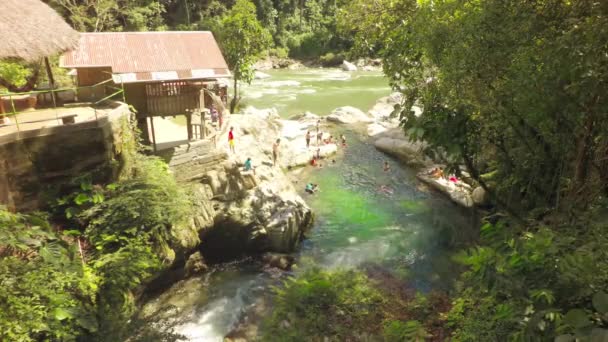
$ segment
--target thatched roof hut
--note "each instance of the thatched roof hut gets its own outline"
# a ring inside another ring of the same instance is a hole
[[[31,61],[55,54],[75,47],[78,42],[79,35],[64,21],[58,13],[40,0],[0,0],[0,58],[20,58],[27,61]]]

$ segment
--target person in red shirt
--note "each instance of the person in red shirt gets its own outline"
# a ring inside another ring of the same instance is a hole
[[[228,134],[228,139],[230,150],[233,153],[235,153],[235,144],[234,140],[233,127],[231,127]]]

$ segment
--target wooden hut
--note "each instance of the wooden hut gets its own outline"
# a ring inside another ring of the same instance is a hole
[[[49,62],[47,57],[75,47],[78,41],[79,34],[68,25],[59,14],[40,0],[0,0],[0,59],[15,59],[29,61],[44,60],[51,88],[55,86]],[[0,114],[4,113],[7,108],[3,108],[3,102],[0,98]]]
[[[211,32],[198,31],[194,32],[128,32],[82,33],[77,48],[67,52],[63,55],[60,63],[62,67],[75,69],[78,86],[91,86],[111,78],[114,84],[124,87],[127,102],[137,110],[140,126],[143,132],[147,132],[148,117],[152,123],[154,116],[162,116],[189,115],[193,110],[211,107],[212,103],[210,95],[202,89],[208,89],[219,95],[224,95],[226,90],[220,79],[230,77],[229,69]],[[104,97],[106,93],[103,87],[79,91],[79,100],[95,100]],[[188,135],[191,139],[191,128],[188,124]]]

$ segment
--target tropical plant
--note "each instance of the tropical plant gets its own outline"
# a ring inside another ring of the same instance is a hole
[[[256,9],[254,4],[249,0],[237,0],[236,4],[226,15],[222,21],[222,32],[220,36],[220,43],[225,57],[233,73],[234,85],[234,92],[230,110],[234,112],[239,99],[238,86],[238,81],[244,81],[250,83],[253,79],[253,65],[263,52],[270,48],[271,38],[269,33],[256,18]]]

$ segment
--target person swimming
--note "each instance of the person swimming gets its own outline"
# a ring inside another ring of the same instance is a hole
[[[311,183],[307,183],[305,186],[305,191],[311,194],[314,194],[318,189],[318,185],[316,184]]]
[[[388,195],[391,195],[395,192],[391,188],[385,185],[381,185],[379,191],[379,192],[384,193]]]
[[[341,134],[340,138],[341,140],[342,146],[346,146],[347,142],[346,144],[346,136],[345,138],[344,134]]]
[[[390,170],[391,169],[389,164],[387,160],[385,160],[384,163],[383,168],[384,172],[389,172]]]

